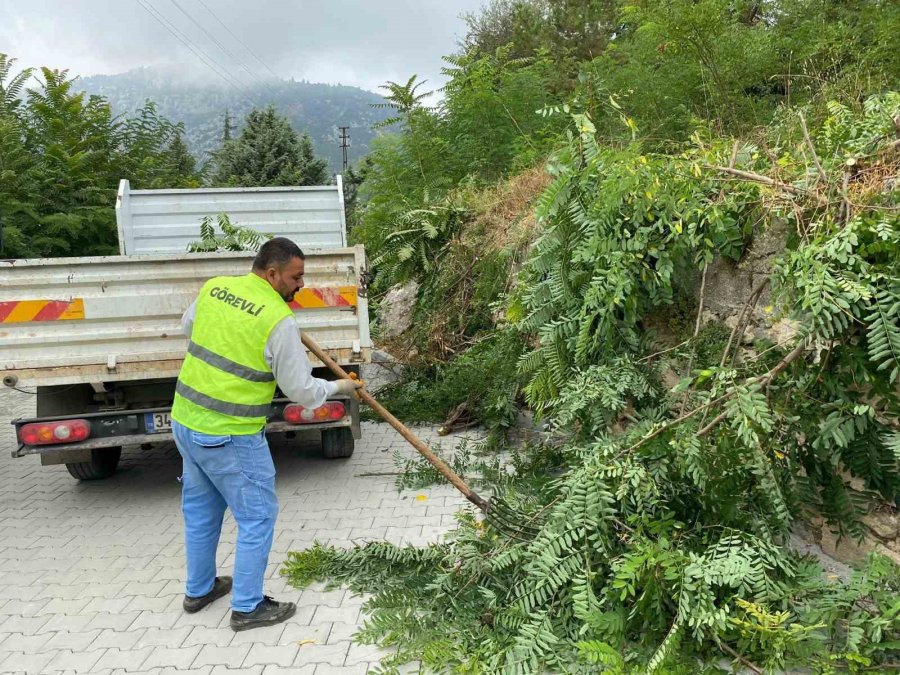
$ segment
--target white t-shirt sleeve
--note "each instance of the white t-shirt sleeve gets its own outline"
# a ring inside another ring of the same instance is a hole
[[[295,319],[291,316],[284,319],[272,330],[267,341],[264,355],[267,363],[274,373],[279,388],[290,400],[307,408],[315,408],[324,404],[327,398],[336,392],[336,383],[312,376],[312,367],[305,348],[301,342],[300,335]]]
[[[196,307],[197,301],[195,300],[184,313],[181,320],[181,324],[184,335],[189,338],[191,337],[196,311]]]

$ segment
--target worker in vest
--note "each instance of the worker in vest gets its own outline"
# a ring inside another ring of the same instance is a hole
[[[276,624],[290,618],[297,608],[293,602],[279,602],[263,594],[263,583],[279,507],[275,491],[275,470],[265,435],[265,423],[277,385],[285,396],[306,408],[317,408],[336,393],[354,395],[361,383],[349,380],[329,381],[315,378],[288,302],[303,285],[304,253],[289,239],[279,237],[267,241],[260,249],[249,275],[238,277],[218,277],[207,281],[181,321],[190,343],[178,380],[172,412],[174,440],[183,459],[182,504],[186,537],[187,578],[184,611],[194,613],[232,590],[232,577],[216,576],[216,551],[226,506],[231,509],[238,528],[230,624],[235,631]]]

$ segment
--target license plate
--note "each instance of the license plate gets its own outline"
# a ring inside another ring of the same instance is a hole
[[[153,433],[170,432],[172,427],[171,414],[168,412],[159,412],[157,413],[145,413],[145,424],[147,433]]]

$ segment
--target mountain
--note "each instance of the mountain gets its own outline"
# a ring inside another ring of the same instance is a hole
[[[114,75],[97,75],[80,78],[75,85],[85,92],[104,96],[110,103],[115,114],[129,114],[140,108],[148,98],[157,104],[159,112],[172,121],[184,123],[187,143],[192,153],[202,161],[221,144],[225,113],[230,113],[234,130],[239,133],[245,115],[251,108],[273,105],[280,114],[288,118],[295,130],[309,134],[318,156],[327,157],[331,171],[340,172],[342,161],[338,126],[350,126],[350,162],[355,163],[365,155],[375,134],[371,125],[388,117],[388,111],[373,108],[370,104],[383,102],[382,96],[356,87],[289,80],[258,80],[256,84],[237,91],[203,79],[154,68],[141,68]]]

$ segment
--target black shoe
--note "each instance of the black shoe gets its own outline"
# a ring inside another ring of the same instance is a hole
[[[198,597],[193,597],[185,596],[183,603],[183,608],[186,613],[194,613],[199,611],[217,599],[226,595],[232,590],[232,576],[223,576],[221,577],[216,577],[211,591],[205,595]]]
[[[296,604],[289,602],[279,602],[268,596],[265,596],[253,611],[249,612],[232,611],[230,622],[231,627],[235,632],[260,627],[275,625],[288,619],[294,615],[296,610]]]

